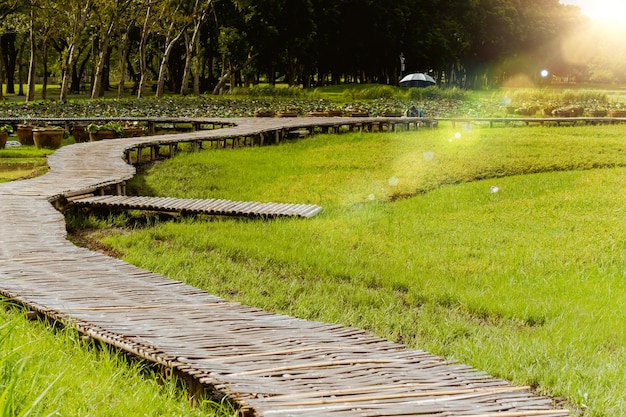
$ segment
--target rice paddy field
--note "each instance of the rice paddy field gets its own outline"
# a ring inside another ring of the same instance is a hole
[[[527,384],[585,416],[618,416],[626,414],[626,319],[624,315],[626,284],[626,127],[621,126],[487,128],[476,124],[455,127],[442,122],[439,128],[399,133],[320,135],[271,147],[186,153],[153,166],[130,186],[143,195],[320,204],[325,210],[315,218],[278,220],[199,217],[168,221],[117,214],[102,218],[70,218],[69,229],[89,228],[91,235],[129,262],[204,289],[213,294],[283,314],[362,328],[382,337],[465,363],[517,384]]]

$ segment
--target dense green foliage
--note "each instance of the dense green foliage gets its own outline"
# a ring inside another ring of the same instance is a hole
[[[214,416],[232,416],[235,412],[227,406],[208,402],[192,409],[188,404],[185,391],[177,388],[175,381],[163,381],[146,364],[128,362],[123,354],[111,351],[104,347],[87,349],[76,333],[69,329],[52,331],[41,324],[34,325],[25,319],[23,312],[7,309],[3,302],[0,307],[0,417],[27,416],[39,417],[56,415],[71,416]]]
[[[368,329],[381,336],[452,358],[520,384],[530,384],[542,393],[567,399],[572,407],[586,411],[588,416],[618,416],[626,413],[626,379],[623,305],[625,237],[618,231],[625,229],[623,189],[626,185],[626,149],[621,128],[600,126],[577,128],[453,129],[443,126],[437,130],[388,134],[349,134],[337,136],[318,136],[276,147],[185,154],[159,165],[134,185],[144,193],[182,197],[206,197],[242,200],[314,203],[324,206],[324,212],[311,220],[244,220],[211,218],[154,224],[150,227],[103,232],[104,241],[120,251],[128,261],[228,298],[277,312]]]
[[[101,97],[113,80],[122,95],[126,81],[132,82],[132,93],[140,98],[153,85],[156,96],[162,96],[165,88],[177,93],[221,92],[225,88],[258,83],[262,78],[271,84],[282,81],[291,86],[311,86],[347,82],[397,84],[402,74],[419,71],[429,73],[445,86],[481,86],[503,82],[519,74],[536,83],[540,69],[549,68],[553,73],[585,80],[589,78],[589,64],[600,60],[572,61],[562,50],[562,45],[572,33],[578,34],[584,22],[579,9],[560,4],[558,0],[463,0],[397,0],[391,3],[381,0],[255,0],[163,0],[156,2],[144,0],[36,0],[4,0],[0,5],[0,46],[4,59],[0,63],[0,84],[7,84],[7,93],[23,93],[24,84],[33,87],[36,79],[47,85],[50,74],[62,85],[60,98],[65,101],[69,91],[91,90],[91,98]],[[624,74],[603,60],[603,70],[617,80]],[[32,100],[31,89],[26,90]]]

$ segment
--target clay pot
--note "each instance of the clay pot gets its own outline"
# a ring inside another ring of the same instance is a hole
[[[8,138],[8,132],[4,131],[0,131],[0,149],[4,149],[5,146]]]
[[[19,142],[23,145],[32,145],[34,144],[33,139],[33,127],[28,125],[18,125],[16,131]]]
[[[254,113],[254,117],[274,117],[275,113],[271,111],[255,111]]]
[[[275,115],[278,117],[283,117],[281,118],[289,117],[291,118],[299,116],[298,115],[298,113],[294,111],[286,111],[282,112],[279,112]]]
[[[94,132],[90,132],[89,135],[90,141],[97,141],[105,139],[113,139],[117,138],[117,133],[115,130],[109,129],[101,129],[99,130]]]
[[[80,143],[89,141],[89,134],[86,130],[86,125],[74,125],[71,129],[71,134],[74,138],[75,142]]]
[[[61,129],[33,129],[32,132],[33,137],[33,141],[37,148],[53,149],[57,149],[61,147],[63,136],[65,131]]]
[[[143,131],[142,127],[138,126],[130,126],[128,127],[124,127],[125,136],[128,137],[138,137],[143,136]]]
[[[626,111],[624,110],[609,110],[609,112],[608,113],[610,117],[626,117]]]

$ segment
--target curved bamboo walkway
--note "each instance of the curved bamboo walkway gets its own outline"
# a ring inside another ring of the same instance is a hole
[[[411,415],[452,416],[565,416],[568,411],[555,409],[551,400],[534,395],[528,387],[516,387],[464,365],[445,362],[433,355],[371,336],[360,330],[272,314],[221,299],[194,288],[95,252],[74,246],[66,238],[64,216],[51,205],[75,196],[106,190],[120,190],[120,184],[135,175],[135,169],[121,158],[131,149],[185,141],[189,142],[266,135],[271,137],[279,131],[314,127],[311,123],[325,123],[329,126],[348,125],[357,121],[340,118],[315,122],[302,118],[293,120],[275,119],[232,119],[233,127],[182,134],[101,141],[64,147],[49,157],[50,171],[44,176],[29,180],[0,184],[0,293],[27,306],[36,312],[75,327],[84,334],[135,354],[180,375],[189,383],[191,395],[226,396],[241,407],[241,415],[276,416],[388,416]],[[368,119],[357,123],[378,123]]]

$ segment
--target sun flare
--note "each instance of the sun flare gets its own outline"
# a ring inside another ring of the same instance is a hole
[[[617,26],[626,27],[626,3],[622,0],[563,0],[561,3],[574,5],[580,7],[582,13],[594,21],[600,23],[608,23],[612,26]]]
[[[599,21],[607,21],[621,24],[622,26],[626,21],[626,3],[611,2],[610,6],[603,4],[608,2],[598,2],[589,7],[586,13],[591,19]]]

